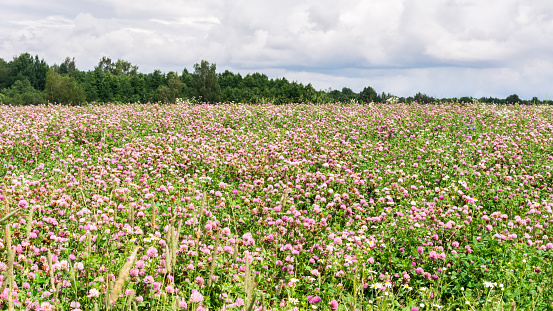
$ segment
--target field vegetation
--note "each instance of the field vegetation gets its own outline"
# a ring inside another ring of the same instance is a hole
[[[553,310],[553,106],[530,106],[448,103],[433,105],[395,103],[363,105],[352,104],[224,105],[158,104],[94,105],[79,107],[49,105],[0,107],[0,309],[55,310],[530,310]]]

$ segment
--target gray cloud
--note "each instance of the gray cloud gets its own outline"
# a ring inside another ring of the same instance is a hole
[[[505,96],[516,93],[523,97],[538,96],[542,98],[552,91],[553,66],[552,41],[547,39],[553,37],[553,2],[545,0],[526,1],[510,0],[376,0],[372,1],[348,0],[339,2],[326,0],[278,1],[229,0],[183,1],[159,0],[154,3],[144,0],[56,1],[21,0],[1,6],[0,15],[0,57],[8,59],[23,52],[37,54],[51,63],[59,63],[67,56],[75,57],[80,70],[92,69],[103,55],[126,59],[140,66],[140,71],[149,72],[155,69],[166,71],[180,71],[203,59],[216,62],[220,70],[227,69],[243,73],[264,72],[273,77],[285,76],[289,79],[311,84],[320,89],[350,87],[357,91],[369,85],[376,89],[404,96],[412,95],[418,91],[437,96]]]

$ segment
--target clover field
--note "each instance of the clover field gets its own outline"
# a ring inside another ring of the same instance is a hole
[[[120,105],[0,107],[0,309],[55,310],[387,310],[553,310],[553,106],[507,106],[447,103],[436,105],[399,104],[359,105],[338,103],[323,105],[290,104],[286,105],[190,105],[136,104]]]

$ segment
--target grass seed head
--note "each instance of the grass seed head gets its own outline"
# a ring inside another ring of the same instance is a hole
[[[123,288],[126,279],[129,275],[129,273],[133,265],[137,255],[137,253],[140,247],[138,245],[133,251],[128,259],[120,271],[117,279],[113,287],[109,296],[109,305],[114,305],[117,300],[119,295]]]

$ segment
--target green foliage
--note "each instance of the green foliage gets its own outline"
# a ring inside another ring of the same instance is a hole
[[[413,100],[419,103],[431,103],[435,102],[435,99],[431,98],[433,97],[428,96],[425,94],[419,92],[414,96]]]
[[[72,59],[68,57],[66,57],[66,59],[59,65],[55,64],[52,67],[57,73],[62,74],[68,74],[76,71],[77,70],[74,56]]]
[[[383,92],[379,95],[370,85],[358,93],[346,86],[339,90],[317,90],[310,84],[305,85],[282,77],[273,79],[262,73],[253,73],[244,75],[226,70],[222,73],[216,73],[216,65],[204,60],[194,66],[194,72],[189,72],[185,67],[180,76],[174,73],[165,74],[159,70],[148,73],[139,73],[137,66],[124,59],[113,60],[105,55],[100,60],[94,70],[80,71],[76,66],[75,58],[66,57],[60,65],[55,64],[51,67],[57,75],[56,79],[64,82],[63,92],[59,90],[64,102],[68,100],[67,89],[73,96],[69,101],[73,103],[88,102],[154,102],[158,101],[173,102],[178,98],[192,99],[210,103],[221,102],[262,103],[280,104],[291,103],[311,103],[318,104],[332,102],[384,103],[391,98],[395,98],[393,102],[403,102],[436,103],[449,101],[470,103],[474,100],[470,97],[436,99],[419,92],[413,96],[397,98],[393,94]],[[21,104],[26,102],[33,103],[41,100],[41,91],[45,90],[48,71],[50,67],[36,56],[32,56],[28,53],[24,53],[7,62],[0,58],[0,91],[5,93],[17,81],[27,80],[33,88],[31,94],[25,95],[18,93],[17,97],[4,95],[4,102]],[[549,101],[540,101],[538,97],[534,97],[530,100],[524,100],[513,94],[506,98],[484,97],[477,100],[481,103],[510,104],[519,103],[525,105],[549,104]],[[50,90],[47,94],[51,100],[55,97]]]
[[[505,99],[508,103],[515,103],[520,102],[520,99],[518,95],[517,94],[513,94],[509,96]]]
[[[81,104],[85,102],[85,94],[83,88],[72,78],[68,76],[63,76],[55,72],[54,69],[50,69],[47,74],[45,92],[47,99],[52,102],[70,105],[77,105]]]
[[[177,99],[181,97],[183,90],[185,85],[180,79],[178,75],[174,73],[170,73],[168,76],[168,85],[160,86],[157,90],[156,96],[157,100],[166,103],[175,103]]]
[[[109,57],[103,56],[99,62],[96,68],[97,68],[104,72],[109,73],[116,75],[122,75],[133,76],[137,74],[138,70],[138,66],[134,65],[128,61],[122,59],[118,59],[115,63]]]
[[[372,87],[368,86],[363,89],[359,94],[359,100],[364,103],[378,102],[382,101],[381,100],[376,92]]]
[[[25,105],[36,105],[41,104],[45,102],[42,92],[35,90],[32,86],[28,79],[24,78],[23,80],[19,80],[15,81],[11,87],[3,91],[0,100],[3,104],[10,105],[18,106]]]
[[[8,64],[4,60],[0,58],[0,90],[4,89],[8,87],[9,87],[9,83],[11,72],[11,71]]]
[[[24,53],[16,57],[15,57],[9,65],[10,69],[9,77],[8,82],[10,86],[18,80],[27,79],[30,83],[32,87],[38,90],[43,90],[45,86],[46,74],[48,70],[48,66],[44,60],[39,60],[38,56],[33,57],[28,53]]]
[[[220,99],[220,87],[217,80],[216,68],[216,64],[211,64],[203,59],[200,64],[195,64],[194,67],[193,83],[195,91],[195,95],[202,98],[205,102],[212,103],[218,102]]]

